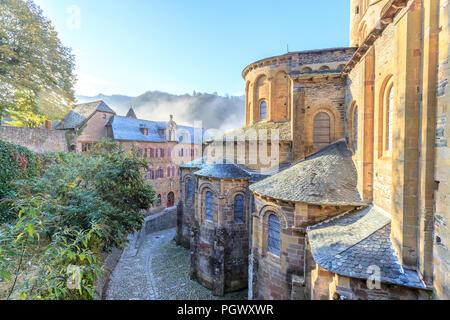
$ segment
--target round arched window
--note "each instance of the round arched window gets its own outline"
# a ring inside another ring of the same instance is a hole
[[[234,222],[238,224],[240,224],[244,223],[244,196],[241,194],[239,194],[235,196],[234,203]]]
[[[214,197],[212,192],[208,191],[205,196],[205,210],[206,208],[205,216],[206,220],[211,221],[213,221],[214,207]]]
[[[268,226],[268,251],[273,254],[277,256],[280,256],[280,222],[278,218],[275,214],[271,214],[269,217]]]
[[[267,118],[267,105],[266,101],[262,101],[260,105],[260,119],[262,120]]]

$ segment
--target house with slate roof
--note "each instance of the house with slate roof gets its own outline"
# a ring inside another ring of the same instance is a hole
[[[448,3],[410,0],[351,0],[350,47],[294,52],[257,61],[247,66],[241,74],[246,82],[246,126],[206,141],[204,158],[181,166],[181,207],[176,239],[179,244],[191,247],[191,277],[220,296],[228,292],[248,288],[249,299],[265,300],[282,299],[306,300],[439,299],[450,299],[449,209],[448,200],[450,192],[449,148],[448,67],[448,36],[448,26],[438,21],[448,21]]]
[[[154,184],[157,191],[158,200],[153,211],[158,211],[165,208],[174,206],[178,201],[180,196],[179,183],[179,165],[185,163],[202,156],[202,147],[205,131],[201,128],[195,128],[176,124],[171,115],[170,121],[151,121],[138,119],[132,107],[125,117],[117,115],[107,104],[102,101],[93,102],[77,105],[65,115],[55,128],[59,130],[67,130],[72,133],[70,142],[71,150],[77,152],[88,152],[92,144],[105,137],[109,137],[125,150],[137,150],[141,156],[149,160],[149,166],[144,176]]]

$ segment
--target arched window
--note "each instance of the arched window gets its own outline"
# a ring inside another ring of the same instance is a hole
[[[319,68],[319,71],[323,71],[330,70],[330,67],[328,66],[323,66]]]
[[[313,138],[315,151],[318,151],[328,146],[331,142],[331,120],[329,115],[325,112],[320,112],[315,116],[314,121],[314,136]]]
[[[353,120],[353,142],[354,150],[356,151],[358,148],[358,108],[356,105],[354,109]]]
[[[304,73],[308,73],[312,72],[312,69],[310,67],[305,67],[300,71]]]
[[[255,198],[253,194],[252,196],[252,213],[256,211],[255,202]]]
[[[260,105],[260,119],[262,120],[267,118],[267,105],[266,101],[262,101]]]
[[[208,191],[207,190],[205,197],[205,216],[206,220],[211,221],[213,221],[214,207],[214,197],[212,192]]]
[[[268,252],[269,252],[275,255],[280,256],[280,223],[278,218],[275,214],[271,214],[269,217],[268,226]]]
[[[244,196],[241,194],[239,194],[235,196],[234,201],[234,222],[238,224],[240,224],[244,223]]]
[[[393,91],[393,86],[391,86],[388,91],[386,98],[386,150],[388,151],[392,150],[393,140],[393,104],[394,100]]]
[[[193,199],[193,183],[191,179],[187,179],[186,182],[186,200],[192,201]]]
[[[174,178],[175,174],[175,166],[173,166],[172,169],[172,175]]]

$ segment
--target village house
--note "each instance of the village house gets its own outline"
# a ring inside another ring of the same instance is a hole
[[[73,152],[88,152],[94,142],[98,142],[101,138],[108,137],[113,140],[125,150],[136,150],[140,156],[149,161],[149,166],[145,174],[145,178],[153,183],[157,191],[157,201],[154,205],[153,212],[169,207],[174,207],[180,198],[179,165],[190,161],[201,156],[202,152],[202,142],[205,131],[199,128],[177,125],[172,116],[169,121],[150,121],[138,119],[133,109],[130,109],[125,117],[117,115],[103,100],[94,102],[76,105],[61,121],[54,129],[67,131],[69,150]]]
[[[204,146],[204,157],[181,166],[181,199],[177,233],[178,243],[191,248],[191,276],[218,295],[248,287],[250,299],[444,299],[450,298],[449,268],[450,162],[448,139],[450,135],[448,78],[449,74],[449,2],[432,0],[351,0],[350,47],[294,52],[261,60],[247,66],[242,74],[246,82],[246,127],[209,141]],[[271,161],[260,161],[261,154],[266,155]]]

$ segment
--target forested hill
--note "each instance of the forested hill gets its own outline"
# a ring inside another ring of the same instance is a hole
[[[214,94],[193,93],[192,95],[187,94],[183,95],[175,95],[158,91],[149,91],[137,97],[130,97],[122,95],[98,95],[94,97],[78,96],[78,103],[88,102],[98,100],[103,100],[120,115],[125,115],[130,107],[133,107],[138,117],[142,119],[160,121],[168,121],[170,114],[174,115],[174,119],[177,123],[187,125],[194,125],[194,121],[202,121],[204,129],[217,129],[223,132],[238,128],[243,126],[245,121],[245,96],[229,96],[225,97]]]

